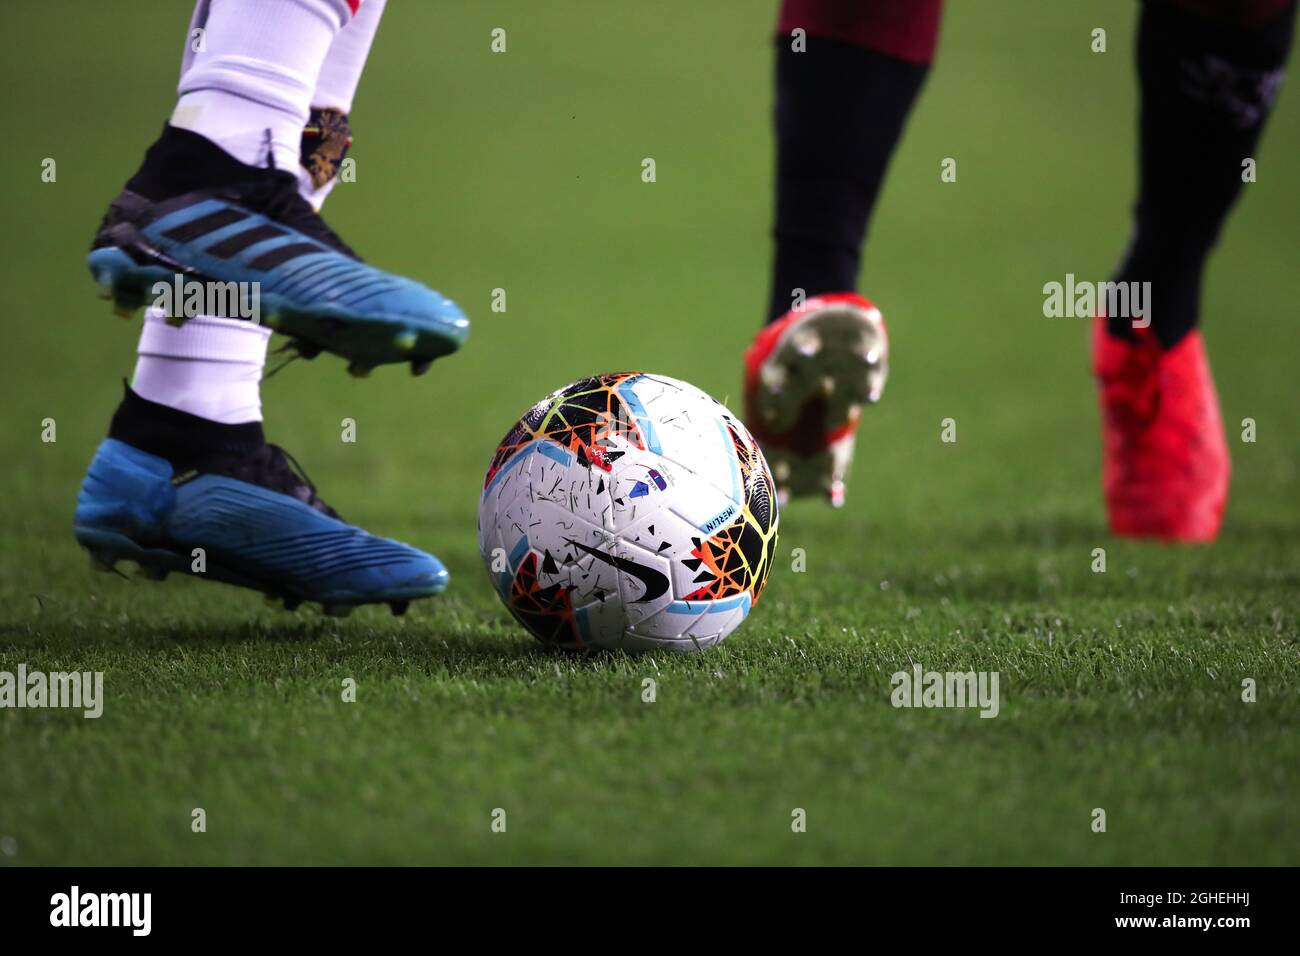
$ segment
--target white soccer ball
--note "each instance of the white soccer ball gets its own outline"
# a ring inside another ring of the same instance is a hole
[[[529,409],[502,440],[486,474],[478,515],[480,550],[496,590],[513,615],[543,643],[569,648],[698,650],[720,642],[742,622],[759,598],[771,568],[779,524],[774,483],[763,455],[745,426],[723,405],[687,383],[660,375],[616,373],[590,377],[558,390]]]

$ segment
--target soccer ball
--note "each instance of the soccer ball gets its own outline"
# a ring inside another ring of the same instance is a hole
[[[778,528],[778,511],[773,480],[763,455],[745,426],[724,406],[691,385],[665,376],[629,372],[593,376],[558,390],[529,409],[503,438],[486,473],[478,514],[480,551],[496,590],[513,615],[543,643],[573,649],[698,650],[720,642],[743,621],[762,592],[772,565]]]

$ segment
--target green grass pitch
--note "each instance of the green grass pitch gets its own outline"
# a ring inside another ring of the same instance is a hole
[[[0,710],[0,864],[853,863],[1292,864],[1300,863],[1300,508],[1299,167],[1300,101],[1285,88],[1249,184],[1209,272],[1204,311],[1236,469],[1225,531],[1213,548],[1181,549],[1118,542],[1105,534],[1099,494],[1098,427],[1084,320],[1044,318],[1042,285],[1070,274],[1104,280],[1125,245],[1134,174],[1133,4],[949,3],[938,62],[892,167],[867,250],[862,288],[883,307],[893,338],[893,376],[883,404],[867,415],[846,510],[801,503],[784,510],[778,566],[754,615],[724,646],[702,656],[581,659],[545,653],[513,624],[491,590],[476,553],[475,508],[484,467],[509,423],[548,390],[592,372],[637,367],[688,379],[737,407],[741,355],[764,310],[769,250],[772,4],[391,3],[354,111],[357,182],[339,185],[325,213],[366,258],[453,295],[475,321],[469,346],[419,380],[394,367],[357,382],[331,356],[291,365],[264,386],[268,433],[304,462],[326,498],[353,522],[434,550],[453,570],[450,592],[396,620],[380,607],[342,621],[266,608],[255,594],[183,579],[160,584],[90,573],[69,529],[76,488],[131,368],[137,331],[95,299],[83,258],[98,218],[170,111],[187,11],[94,3],[6,4],[0,14],[0,68],[6,81],[2,282],[9,306],[0,361],[5,398],[0,439],[0,668],[104,671],[106,703],[98,721],[57,710]],[[1002,712],[893,709],[888,677],[916,662],[931,670],[998,671]],[[507,53],[489,52],[492,28],[507,29]],[[1108,52],[1090,52],[1093,28],[1107,29]],[[939,181],[946,157],[958,160],[957,183]],[[939,441],[944,418],[956,421],[957,442]],[[340,441],[342,419],[356,421],[356,443]],[[507,290],[505,313],[488,308],[496,288]],[[645,157],[656,160],[657,182],[640,179]],[[1242,680],[1256,681],[1257,702],[1242,702]],[[1244,418],[1256,422],[1257,441],[1240,441]],[[1093,573],[1094,548],[1106,549],[1106,573]],[[206,832],[191,831],[193,809],[206,811]]]

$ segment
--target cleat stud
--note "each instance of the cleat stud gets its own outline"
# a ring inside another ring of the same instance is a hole
[[[185,316],[181,315],[168,315],[164,317],[164,322],[169,326],[175,328],[181,328],[187,320]]]
[[[294,347],[301,358],[308,360],[316,358],[322,351],[321,347],[302,340],[295,340]]]
[[[283,608],[287,611],[291,612],[296,611],[302,602],[302,599],[297,597],[287,596],[283,598]]]
[[[409,601],[405,600],[392,601],[389,605],[393,615],[399,617],[405,615],[409,607]]]
[[[91,569],[97,572],[104,573],[114,573],[115,560],[90,552],[89,555],[89,561]]]
[[[327,616],[337,618],[345,618],[349,616],[354,609],[352,605],[340,605],[322,604],[321,609],[322,613]]]
[[[418,337],[416,333],[412,331],[403,331],[395,336],[394,341],[395,347],[403,351],[409,351],[414,348],[418,341]]]
[[[113,288],[111,293],[113,301],[113,312],[120,317],[129,318],[145,304],[145,297],[142,290],[121,286]]]
[[[423,375],[428,371],[432,364],[432,359],[425,359],[421,360],[416,360],[412,361],[411,366],[412,376],[418,376]]]
[[[140,576],[150,581],[159,582],[165,581],[169,574],[169,570],[162,567],[147,565],[139,565],[139,572]]]
[[[762,366],[759,373],[760,382],[771,392],[780,392],[787,379],[787,373],[784,367],[770,363]]]
[[[821,350],[822,344],[820,336],[816,330],[804,328],[795,333],[791,341],[792,345],[799,354],[807,358],[813,357]]]
[[[837,508],[843,507],[845,500],[845,487],[843,481],[837,480],[831,482],[829,486],[826,490],[827,499],[832,508]]]
[[[367,378],[371,373],[372,367],[357,362],[353,362],[348,366],[347,370],[350,375],[355,378]]]

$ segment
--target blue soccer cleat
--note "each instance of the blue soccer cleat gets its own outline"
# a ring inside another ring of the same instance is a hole
[[[314,487],[294,470],[286,453],[276,445],[262,445],[250,454],[211,454],[197,468],[179,473],[168,460],[111,437],[100,444],[78,496],[74,522],[74,534],[99,570],[110,570],[122,559],[136,562],[145,576],[159,580],[176,571],[261,591],[292,610],[304,601],[319,602],[325,614],[342,617],[361,604],[388,603],[395,614],[404,614],[409,601],[438,594],[448,585],[449,573],[435,557],[403,543],[377,537],[345,522],[316,495]]]
[[[348,360],[350,373],[364,375],[377,365],[406,361],[418,375],[436,358],[456,351],[468,337],[469,322],[455,302],[411,279],[391,275],[361,261],[298,193],[298,182],[293,173],[244,165],[198,134],[169,126],[147,154],[142,168],[110,206],[94,240],[87,264],[103,298],[112,299],[118,313],[126,316],[169,291],[221,284],[212,295],[242,305],[228,317],[252,319],[283,333],[306,358],[327,350]],[[182,323],[187,316],[178,308],[169,317]],[[256,302],[256,316],[245,311]]]

